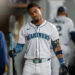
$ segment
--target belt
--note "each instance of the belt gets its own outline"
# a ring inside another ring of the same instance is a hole
[[[36,59],[32,59],[33,63],[41,63],[47,61],[51,60],[49,59],[51,58],[46,59],[48,58],[39,59],[41,58],[34,58]]]
[[[39,58],[29,59],[25,58],[25,60],[31,61],[36,64],[39,63],[45,62],[50,60],[50,58]]]

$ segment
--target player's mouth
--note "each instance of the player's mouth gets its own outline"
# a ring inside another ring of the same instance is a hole
[[[33,17],[34,20],[37,20],[39,18],[37,17]]]

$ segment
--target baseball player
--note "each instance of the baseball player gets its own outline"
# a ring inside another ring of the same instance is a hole
[[[4,34],[1,30],[0,33],[0,75],[3,75],[4,73],[7,69],[7,48],[5,38]]]
[[[25,55],[24,57],[26,61],[25,62],[24,66],[23,73],[22,75],[51,75],[51,53],[50,49],[51,43],[52,41],[53,48],[56,55],[57,56],[62,68],[66,70],[64,71],[67,72],[67,68],[64,62],[62,51],[62,50],[59,43],[59,37],[58,32],[55,26],[49,22],[43,19],[42,15],[41,11],[42,13],[42,8],[37,4],[33,2],[34,3],[30,3],[27,8],[27,10],[32,19],[33,20],[29,23],[28,23],[22,27],[19,33],[19,39],[15,49],[14,50],[9,52],[9,54],[12,58],[12,55],[16,54],[14,53],[19,53],[23,48],[25,43],[26,48]]]
[[[71,19],[67,17],[67,14],[66,7],[62,6],[58,8],[57,13],[57,17],[53,20],[52,21],[52,22],[56,27],[59,33],[60,38],[59,41],[64,55],[64,59],[67,66],[71,63],[72,59],[71,56],[72,58],[73,52],[70,48],[69,43],[70,43],[70,39],[72,39],[75,44],[75,36],[74,25]],[[59,75],[59,66],[60,66],[58,61],[56,57],[52,51],[53,55],[52,62],[52,75]],[[57,67],[54,67],[55,66]],[[65,75],[65,74],[64,73],[64,75]]]

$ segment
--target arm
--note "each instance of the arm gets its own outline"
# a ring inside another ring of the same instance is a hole
[[[25,37],[24,33],[25,35],[24,31],[23,27],[22,27],[19,33],[19,37],[18,42],[15,48],[15,52],[18,53],[22,51],[25,43]]]
[[[23,49],[25,43],[25,39],[23,31],[23,27],[22,27],[19,33],[19,37],[18,42],[16,45],[16,47],[14,49],[9,51],[9,56],[12,57],[16,55],[14,54],[21,52]]]
[[[68,70],[65,64],[63,56],[62,50],[59,43],[59,35],[57,30],[56,27],[53,26],[51,38],[52,39],[52,43],[53,49],[60,63],[60,65],[59,72],[61,68],[61,73],[60,71],[59,75],[67,75],[67,72]]]
[[[63,56],[62,50],[59,43],[59,40],[54,40],[56,41],[52,41],[52,45],[55,53],[60,63],[59,74],[60,75],[67,75],[68,73],[68,69],[65,64]]]
[[[24,44],[19,44],[17,43],[16,47],[12,50],[9,51],[9,56],[12,57],[16,55],[16,54],[21,52],[23,50],[24,46]]]
[[[15,53],[18,53],[22,51],[24,46],[24,44],[18,44],[18,42],[15,48]]]
[[[52,41],[52,46],[57,57],[61,65],[65,65],[65,62],[64,62],[62,50],[59,43],[59,40],[54,40],[56,41]]]
[[[69,33],[72,41],[75,43],[75,28],[74,24],[72,20],[70,20],[69,23],[68,28],[69,26]]]

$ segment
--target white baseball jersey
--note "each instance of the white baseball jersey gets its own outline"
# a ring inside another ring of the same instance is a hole
[[[25,56],[24,57],[29,59],[40,58],[51,58],[50,48],[51,42],[52,39],[53,41],[59,39],[59,35],[57,30],[55,26],[49,22],[45,20],[44,21],[40,26],[37,26],[31,23],[28,23],[22,27],[19,33],[19,38],[18,43],[21,44],[26,44],[26,49]]]
[[[74,31],[74,25],[72,21],[72,20],[67,17],[63,16],[59,16],[59,18],[58,16],[53,24],[56,26],[59,33],[60,38],[59,42],[60,40],[60,44],[64,44],[62,45],[67,44],[68,44],[70,39],[70,37],[69,33],[73,31]]]

